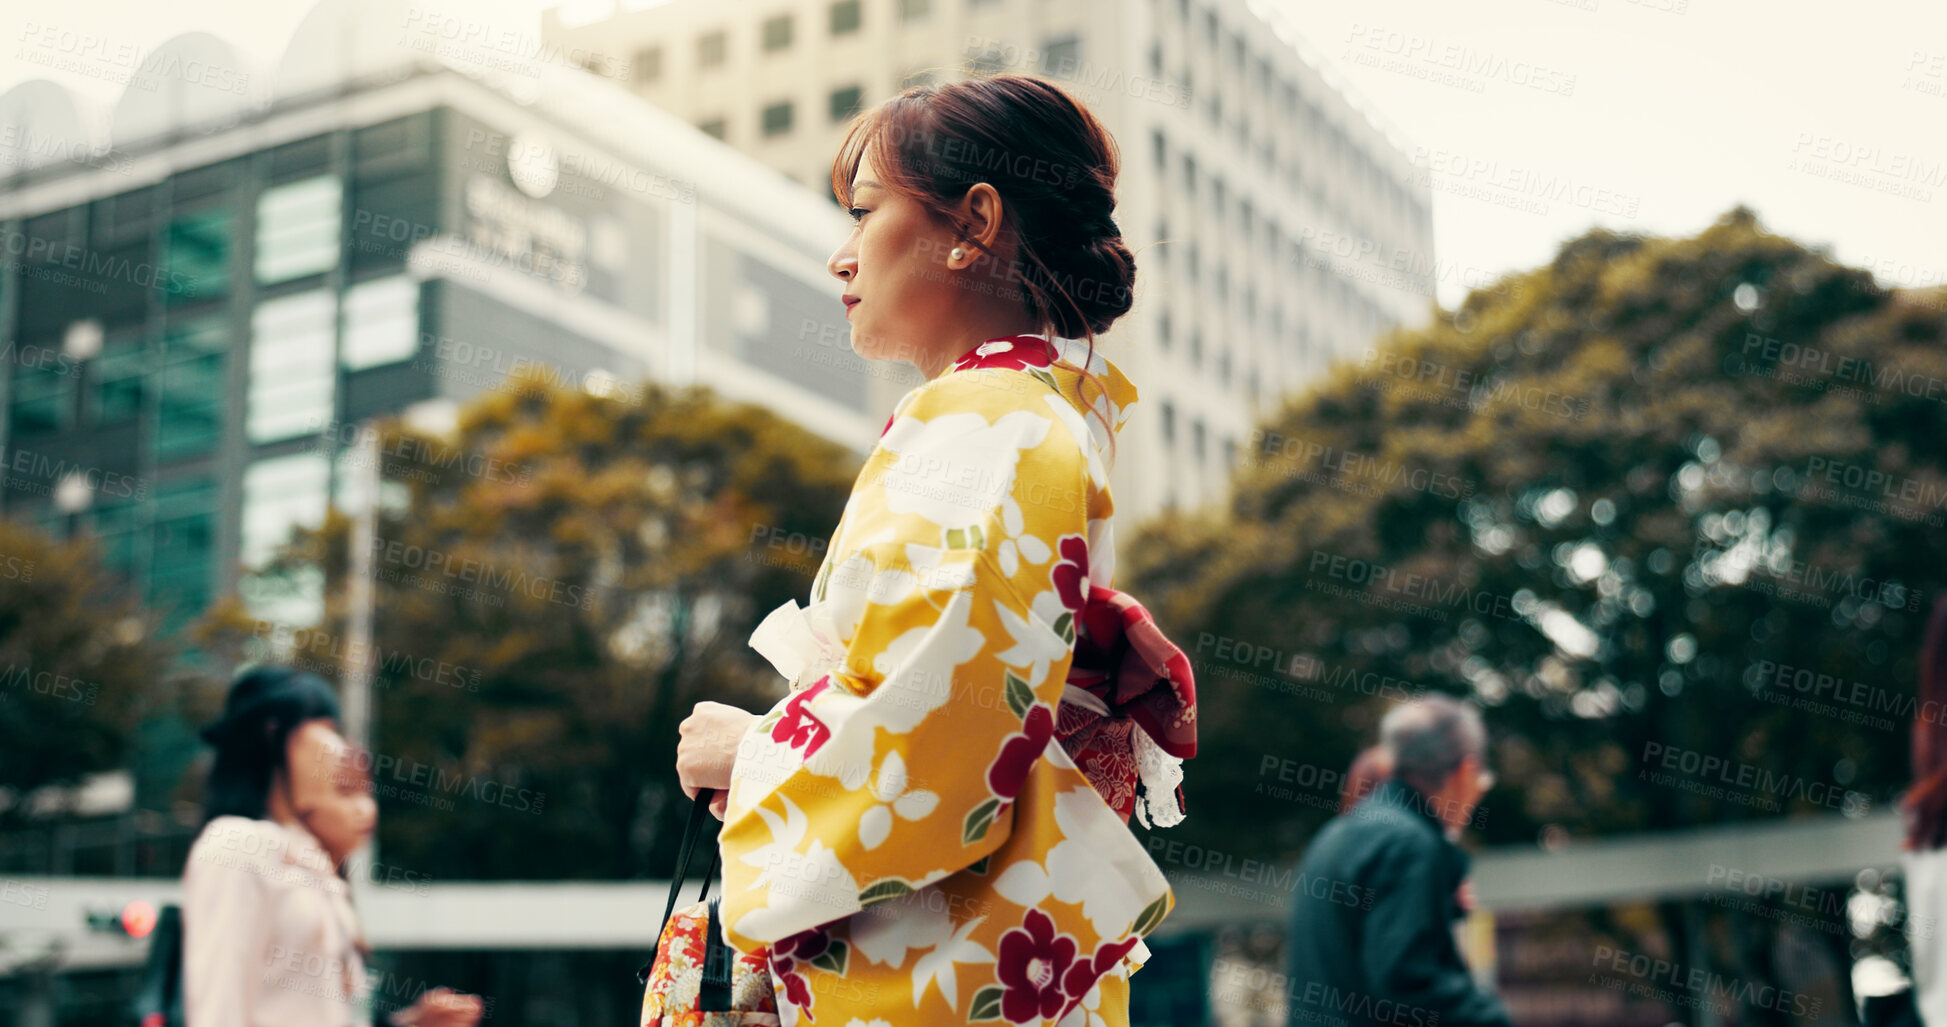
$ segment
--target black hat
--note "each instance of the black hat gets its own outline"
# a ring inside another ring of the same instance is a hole
[[[340,714],[338,698],[332,685],[317,674],[283,666],[266,664],[252,667],[241,673],[232,684],[221,716],[201,729],[200,736],[209,744],[220,748],[240,730],[254,733],[263,730],[261,725],[318,718],[338,719]]]

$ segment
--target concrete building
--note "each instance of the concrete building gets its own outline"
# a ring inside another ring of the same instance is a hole
[[[565,24],[557,7],[544,15],[543,37],[641,95],[828,199],[831,161],[853,114],[909,85],[1008,70],[1040,74],[1061,81],[1094,110],[1118,141],[1123,161],[1117,220],[1140,265],[1136,307],[1102,342],[1144,393],[1126,434],[1115,482],[1120,511],[1140,519],[1163,508],[1212,502],[1223,494],[1229,463],[1252,443],[1252,428],[1336,359],[1361,356],[1373,337],[1391,325],[1421,325],[1431,309],[1434,275],[1429,185],[1411,166],[1406,147],[1360,110],[1323,65],[1241,0],[778,0],[760,5],[677,0],[581,24]]]
[[[403,412],[437,423],[520,366],[591,388],[643,378],[708,385],[733,398],[759,402],[865,454],[896,397],[919,380],[855,357],[825,257],[850,228],[843,214],[722,143],[552,54],[491,41],[457,48],[425,5],[328,0],[313,11],[275,69],[257,68],[211,35],[185,34],[146,55],[113,110],[92,113],[51,82],[26,82],[0,97],[0,393],[0,448],[7,456],[0,515],[34,520],[58,535],[97,533],[110,561],[180,624],[232,587],[277,618],[304,624],[318,594],[252,594],[250,574],[296,524],[317,525],[332,497],[349,509],[347,455],[364,418]]]

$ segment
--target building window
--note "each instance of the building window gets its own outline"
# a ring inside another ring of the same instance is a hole
[[[156,387],[158,416],[154,447],[156,460],[166,462],[202,456],[218,449],[224,423],[227,368],[230,345],[224,316],[214,315],[173,323],[165,327]]]
[[[244,473],[240,557],[245,568],[260,569],[287,540],[294,526],[314,528],[321,524],[327,507],[330,472],[329,457],[323,452],[301,452],[252,462]]]
[[[1203,342],[1200,332],[1193,332],[1190,340],[1189,351],[1190,359],[1193,367],[1201,368],[1203,356]]]
[[[1161,430],[1165,447],[1173,447],[1176,435],[1175,426],[1175,411],[1172,402],[1166,399],[1161,403]]]
[[[217,207],[177,217],[170,222],[165,239],[167,272],[164,293],[166,303],[171,306],[219,297],[228,293],[230,284],[229,265],[232,230],[232,216],[229,207]],[[338,224],[333,220],[330,241],[334,260],[339,245]]]
[[[334,415],[336,373],[335,344],[335,306],[329,291],[315,290],[261,303],[253,314],[245,433],[252,443],[268,442],[317,432],[327,427]]]
[[[1167,146],[1165,136],[1161,129],[1153,129],[1152,134],[1152,145],[1153,157],[1157,172],[1160,174],[1166,171],[1167,161]]]
[[[114,424],[133,420],[141,414],[148,370],[149,354],[142,336],[133,332],[110,336],[104,343],[100,352],[91,362],[93,377],[93,417],[96,424]]]
[[[1157,330],[1159,345],[1165,351],[1171,349],[1173,329],[1172,320],[1168,311],[1164,311],[1159,317]]]
[[[659,46],[638,51],[631,67],[634,83],[638,86],[646,86],[659,80],[662,73],[663,50]]]
[[[700,131],[719,140],[725,140],[727,130],[725,118],[716,118],[699,124],[698,127]]]
[[[1201,461],[1206,458],[1207,429],[1203,421],[1199,419],[1192,423],[1192,451],[1197,460]]]
[[[862,24],[862,0],[838,0],[830,5],[830,33],[835,36],[858,31]]]
[[[344,302],[344,333],[340,356],[341,365],[347,370],[360,370],[410,359],[418,353],[418,312],[419,284],[409,276],[399,275],[360,283],[347,290]]]
[[[910,22],[925,18],[930,11],[930,0],[899,0],[899,9],[901,22]]]
[[[254,274],[259,284],[273,284],[327,271],[337,266],[341,249],[341,217],[342,187],[333,176],[320,176],[266,189],[257,200]]]
[[[152,564],[146,591],[152,605],[167,608],[165,626],[179,626],[200,614],[210,601],[215,529],[219,498],[217,485],[207,477],[164,482],[156,489],[154,515],[150,531]]]
[[[68,426],[72,413],[74,392],[71,387],[73,364],[51,345],[34,346],[30,344],[19,347],[12,370],[11,393],[8,408],[11,433],[15,435],[55,432]]]
[[[1073,78],[1080,72],[1080,39],[1071,34],[1045,41],[1043,45],[1042,72],[1050,77],[1066,79]]]
[[[725,63],[727,52],[727,34],[725,30],[717,30],[699,37],[697,45],[698,49],[698,65],[707,68],[720,66]]]
[[[1149,64],[1152,77],[1161,78],[1163,74],[1163,53],[1160,41],[1153,41],[1149,51]]]
[[[786,100],[766,106],[761,113],[761,122],[762,132],[766,137],[781,135],[789,132],[792,128],[793,102]]]
[[[863,100],[863,89],[858,86],[850,86],[831,91],[829,99],[830,118],[835,122],[842,122],[848,120],[861,108]]]
[[[137,579],[140,559],[139,533],[144,503],[134,498],[109,497],[98,493],[95,502],[88,511],[91,522],[90,530],[98,541],[104,566],[129,579]]]
[[[1183,190],[1187,197],[1194,199],[1197,191],[1197,166],[1195,157],[1187,153],[1183,157],[1182,165],[1183,171]]]
[[[793,20],[791,14],[783,14],[766,19],[762,25],[762,46],[765,53],[787,49],[792,41]]]

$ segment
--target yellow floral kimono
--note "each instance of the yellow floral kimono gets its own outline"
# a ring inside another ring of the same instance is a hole
[[[781,1022],[863,1027],[979,1022],[1080,1025],[1126,1025],[1129,975],[1149,957],[1143,941],[1175,904],[1165,876],[1052,735],[1075,639],[1074,617],[1092,584],[1109,585],[1114,569],[1108,444],[1138,396],[1133,385],[1098,353],[1090,364],[1092,415],[1076,396],[1086,343],[1027,334],[986,341],[901,399],[852,490],[805,609],[790,600],[763,621],[750,642],[791,681],[791,691],[741,738],[721,838],[726,941],[746,953],[770,945]]]

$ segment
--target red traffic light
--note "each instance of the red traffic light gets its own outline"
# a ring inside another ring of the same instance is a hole
[[[121,925],[125,933],[131,938],[138,939],[146,938],[153,930],[157,922],[157,911],[153,905],[143,900],[133,900],[126,904],[121,913]]]

